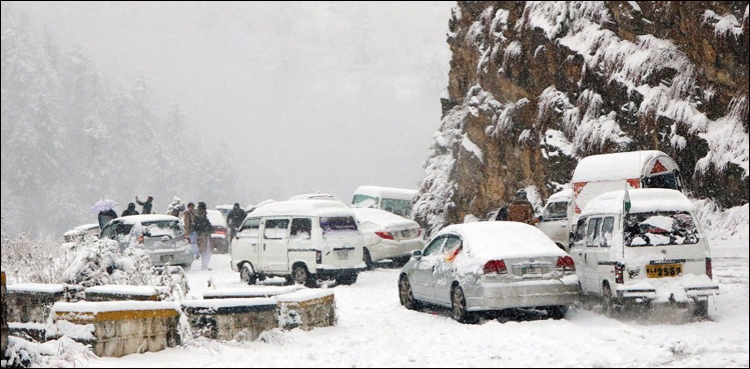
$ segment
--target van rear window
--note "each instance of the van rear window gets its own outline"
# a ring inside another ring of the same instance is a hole
[[[698,230],[691,215],[686,212],[651,212],[647,213],[636,213],[628,214],[624,222],[624,233],[626,245],[633,247],[696,244],[699,240]]]
[[[320,217],[320,226],[324,233],[335,232],[348,231],[352,231],[357,232],[357,227],[356,222],[353,217],[347,216],[342,216],[338,217]]]

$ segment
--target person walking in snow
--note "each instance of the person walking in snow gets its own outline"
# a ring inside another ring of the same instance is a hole
[[[128,216],[135,215],[139,215],[135,207],[135,204],[131,202],[131,203],[128,204],[128,208],[122,212],[121,216],[123,217]]]
[[[100,229],[103,229],[104,225],[105,225],[111,220],[117,218],[117,214],[116,213],[113,209],[108,209],[110,210],[103,210],[98,213],[98,221]]]
[[[192,246],[193,255],[195,259],[200,259],[200,254],[199,250],[197,246],[197,233],[194,228],[195,220],[195,204],[191,202],[187,206],[187,210],[183,211],[181,215],[182,220],[185,231],[185,237],[188,238]]]
[[[535,217],[533,206],[527,198],[527,192],[523,189],[519,189],[508,207],[508,213],[507,220],[512,221],[526,223],[534,226],[539,220]]]
[[[141,202],[138,198],[137,194],[135,198],[137,204],[142,206],[142,214],[152,214],[152,204],[153,198],[152,196],[148,196],[146,201],[145,202]]]
[[[194,221],[194,228],[197,233],[197,246],[201,256],[201,270],[211,270],[208,266],[212,253],[210,241],[211,241],[211,235],[213,228],[207,216],[207,205],[203,202],[199,202],[197,212],[196,210]]]
[[[235,203],[233,207],[230,211],[227,216],[227,220],[229,228],[229,239],[230,245],[237,230],[242,224],[246,216],[246,212],[240,207],[239,203]]]

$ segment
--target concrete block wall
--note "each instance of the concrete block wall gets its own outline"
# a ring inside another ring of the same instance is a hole
[[[336,312],[334,295],[332,291],[318,290],[303,290],[298,292],[277,296],[277,309],[279,316],[279,324],[281,328],[290,329],[298,326],[303,330],[308,331],[316,327],[327,327],[336,325]]]
[[[196,300],[182,302],[183,311],[187,316],[194,334],[204,336],[208,338],[228,341],[232,340],[243,341],[251,341],[256,339],[261,333],[278,327],[276,300],[269,298],[232,298],[228,299]]]
[[[65,301],[74,301],[78,292],[82,289],[76,286],[57,284],[44,284],[24,283],[22,284],[14,284],[6,287],[7,291],[3,300],[7,307],[7,312],[6,319],[8,322],[31,323],[45,323],[49,315],[50,309],[56,302]]]
[[[75,324],[83,325],[90,324],[94,326],[92,345],[95,355],[102,357],[119,357],[133,353],[152,352],[160,351],[168,347],[173,347],[180,344],[180,339],[178,331],[179,313],[179,306],[173,303],[163,302],[128,301],[126,302],[98,302],[56,303],[53,308],[54,319],[58,321],[62,320]]]

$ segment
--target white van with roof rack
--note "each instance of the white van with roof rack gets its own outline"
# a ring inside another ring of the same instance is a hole
[[[584,295],[602,297],[605,313],[629,303],[670,303],[685,307],[692,305],[695,315],[706,317],[708,310],[708,297],[719,293],[718,284],[712,280],[712,264],[708,242],[695,215],[693,203],[679,191],[666,189],[636,189],[609,192],[596,197],[590,201],[580,214],[570,253],[574,260]]]
[[[269,276],[286,277],[289,282],[314,286],[316,279],[334,279],[341,284],[352,284],[356,282],[359,271],[364,270],[366,266],[363,260],[363,241],[353,213],[346,205],[338,201],[320,200],[298,200],[270,203],[259,208],[248,214],[236,235],[236,239],[231,248],[231,269],[240,272],[241,281],[252,284]]]

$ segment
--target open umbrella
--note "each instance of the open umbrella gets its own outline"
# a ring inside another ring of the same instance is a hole
[[[114,208],[118,204],[114,201],[109,199],[103,199],[98,201],[91,207],[92,211],[99,212],[110,210]]]

